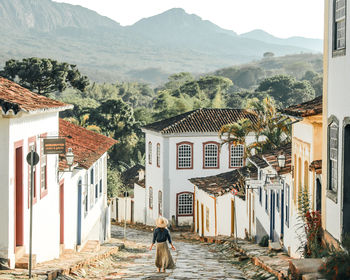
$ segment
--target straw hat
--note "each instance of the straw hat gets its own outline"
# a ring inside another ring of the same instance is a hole
[[[166,228],[168,224],[168,220],[167,219],[163,217],[159,217],[156,221],[156,226],[160,228]]]

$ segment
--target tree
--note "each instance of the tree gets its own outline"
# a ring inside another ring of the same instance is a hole
[[[287,107],[291,105],[298,104],[313,99],[315,96],[315,92],[311,85],[308,81],[298,81],[294,78],[290,76],[286,75],[278,75],[265,79],[261,82],[256,90],[258,92],[265,92],[269,94],[276,101],[278,106],[283,107]]]
[[[46,95],[52,92],[59,91],[61,92],[68,87],[73,87],[83,92],[89,84],[88,78],[86,76],[82,76],[76,66],[74,65],[63,62],[63,63],[51,59],[31,57],[33,58],[25,58],[21,61],[12,59],[7,61],[5,64],[4,70],[0,72],[0,75],[13,81],[17,82],[24,87],[39,94]]]

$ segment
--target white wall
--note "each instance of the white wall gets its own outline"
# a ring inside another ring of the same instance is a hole
[[[217,133],[208,134],[200,133],[195,134],[167,135],[162,135],[159,133],[148,131],[146,133],[146,176],[147,224],[153,224],[158,215],[158,191],[161,190],[163,194],[163,215],[170,220],[176,215],[176,198],[178,193],[187,191],[193,193],[193,185],[187,180],[196,177],[202,177],[214,175],[232,170],[229,166],[229,150],[228,145],[222,145],[220,152],[220,168],[216,169],[203,169],[203,142],[213,141],[221,143]],[[176,144],[185,141],[193,143],[193,169],[176,169]],[[160,167],[156,167],[156,145],[158,142],[161,146],[161,162]],[[151,185],[153,189],[153,209],[148,208],[149,188]],[[191,217],[178,217],[179,224],[192,224],[193,218]],[[153,158],[151,166],[148,162],[148,144],[150,140],[152,143],[152,152]],[[255,141],[255,136],[247,136],[247,143],[251,143]]]
[[[145,188],[135,183],[134,186],[134,215],[135,223],[144,223],[146,222],[145,217],[146,219],[146,212],[145,214],[146,209],[145,204],[146,203],[145,200],[146,196],[145,192]]]
[[[199,204],[199,209],[196,209],[196,218],[195,216],[196,220],[199,213],[199,228],[197,228],[197,221],[195,224],[195,230],[200,234],[198,235],[202,236],[202,227],[204,230],[204,236],[215,236],[215,198],[207,193],[203,191],[200,189],[196,188],[196,192],[195,197],[196,201],[195,204],[197,208],[197,200]],[[207,209],[209,209],[209,231],[206,225],[207,217]],[[202,213],[201,208],[203,204],[203,220],[204,224],[202,224]],[[199,211],[198,215],[197,211]]]
[[[126,220],[129,224],[131,221],[131,201],[133,201],[133,199],[129,197],[126,198],[122,197],[118,197],[118,221],[124,221],[126,218]],[[125,214],[125,212],[126,213],[126,217]],[[126,205],[126,208],[125,207]],[[126,209],[126,212],[125,211]]]

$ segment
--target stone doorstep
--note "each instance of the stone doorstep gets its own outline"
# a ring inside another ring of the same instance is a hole
[[[294,277],[297,279],[301,278],[304,275],[310,274],[314,274],[318,273],[319,268],[324,264],[322,260],[323,259],[313,259],[309,258],[311,259],[291,260],[290,260],[289,264],[289,268],[292,275]]]

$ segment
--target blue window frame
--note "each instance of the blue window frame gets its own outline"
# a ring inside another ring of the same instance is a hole
[[[280,191],[277,191],[276,198],[276,206],[278,213],[280,210]]]
[[[94,184],[94,169],[93,167],[90,171],[90,184]]]
[[[268,192],[269,191],[265,190],[265,209],[268,214]]]
[[[288,184],[286,184],[285,201],[285,223],[288,228],[289,226],[289,211],[290,195],[290,188]]]
[[[261,205],[262,203],[262,187],[259,187],[259,201]]]
[[[101,197],[102,193],[102,179],[100,179],[99,184],[99,194]]]

